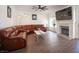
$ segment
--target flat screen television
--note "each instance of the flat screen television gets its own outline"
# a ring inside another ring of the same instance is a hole
[[[56,11],[56,20],[72,20],[72,7],[69,7],[58,11]]]

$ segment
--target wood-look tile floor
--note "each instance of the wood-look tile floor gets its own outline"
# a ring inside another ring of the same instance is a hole
[[[79,40],[74,39],[76,40],[71,40],[65,39],[61,37],[57,36],[57,34],[53,32],[49,31],[48,31],[44,34],[40,36],[42,37],[39,37],[39,40],[36,40],[35,34],[30,34],[27,39],[27,47],[22,49],[17,50],[10,53],[78,53],[79,51]]]

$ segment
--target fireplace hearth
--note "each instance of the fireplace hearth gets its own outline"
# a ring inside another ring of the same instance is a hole
[[[69,26],[61,26],[61,34],[63,34],[67,36],[69,36]]]

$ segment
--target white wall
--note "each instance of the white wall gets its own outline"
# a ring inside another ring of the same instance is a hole
[[[15,6],[16,11],[17,9],[16,19],[18,20],[14,20],[17,22],[15,24],[19,25],[20,24],[44,24],[47,28],[49,25],[49,21],[52,17],[52,20],[54,16],[55,18],[55,16],[54,12],[55,14],[54,10],[55,11],[54,7],[53,9],[51,5],[46,7],[49,9],[45,11],[35,11],[31,8],[33,7],[28,5],[25,6]],[[32,14],[37,14],[37,20],[32,20]],[[20,21],[19,22],[19,20],[20,20]]]
[[[8,18],[7,15],[7,6],[5,5],[6,6],[2,5],[0,7],[0,29],[7,27],[13,26],[14,24],[15,13],[14,15],[15,11],[15,9],[13,9],[13,6],[11,6],[12,10],[12,18]]]
[[[18,25],[22,25],[31,24],[42,24],[46,25],[47,23],[47,19],[46,14],[40,14],[42,13],[38,14],[40,13],[29,12],[25,11],[27,12],[23,11],[25,12],[21,11],[17,11],[15,22],[17,22],[14,24]],[[32,20],[32,14],[37,14],[37,20]]]
[[[52,10],[52,8],[48,6],[50,8],[46,11],[36,11],[32,10],[30,6],[28,7],[29,6],[22,7],[24,6],[15,6],[17,12],[16,13],[16,21],[15,19],[16,23],[14,24],[19,25],[23,24],[21,25],[29,24],[44,24],[44,26],[48,27],[49,26],[48,23],[49,25],[48,20],[51,20],[49,19],[55,17],[54,10],[53,8]],[[37,20],[32,20],[32,14],[37,14]],[[22,8],[17,8],[20,7]]]
[[[79,5],[76,5],[75,8],[75,37],[78,38],[79,38]]]

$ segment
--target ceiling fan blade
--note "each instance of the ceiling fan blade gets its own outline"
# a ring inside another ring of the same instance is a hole
[[[44,7],[40,8],[43,10],[46,10],[47,9],[45,5]]]

